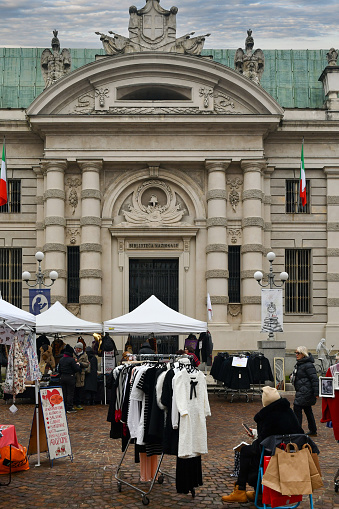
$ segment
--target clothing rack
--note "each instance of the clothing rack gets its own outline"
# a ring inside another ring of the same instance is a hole
[[[130,445],[135,441],[129,438],[114,476],[117,481],[117,487],[119,492],[121,492],[122,484],[126,485],[142,494],[142,501],[143,505],[148,505],[150,502],[149,496],[153,488],[156,481],[160,484],[163,484],[165,476],[175,480],[175,476],[166,472],[164,472],[160,469],[164,455],[163,451],[159,458],[156,470],[154,475],[150,482],[149,489],[146,491],[125,480],[119,475],[121,472],[123,463]],[[180,355],[174,354],[137,354],[135,363],[146,362],[151,362],[172,361],[174,362],[181,359],[189,359],[190,356],[184,354]],[[193,488],[191,492],[193,499],[195,496],[195,489]],[[132,360],[129,364],[133,364]],[[158,474],[160,474],[158,478]]]

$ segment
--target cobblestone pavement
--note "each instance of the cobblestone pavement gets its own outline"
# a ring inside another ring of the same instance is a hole
[[[72,464],[68,458],[56,460],[52,469],[44,452],[40,467],[35,467],[36,455],[30,458],[30,470],[13,474],[12,483],[7,487],[0,487],[0,508],[27,509],[34,508],[59,509],[63,508],[78,509],[93,508],[100,509],[137,508],[144,507],[141,500],[141,494],[124,485],[119,493],[114,475],[121,456],[121,442],[109,439],[110,424],[106,422],[107,406],[89,406],[82,411],[68,415],[68,420],[74,460]],[[232,491],[233,479],[230,475],[233,471],[234,459],[232,448],[241,441],[246,439],[240,422],[253,425],[253,416],[261,407],[261,399],[257,395],[252,402],[246,403],[243,397],[231,403],[223,397],[212,393],[210,397],[212,417],[208,418],[208,438],[209,454],[203,458],[203,477],[204,485],[196,490],[196,496],[177,494],[174,480],[166,478],[162,485],[156,483],[150,495],[150,507],[159,508],[172,508],[174,505],[187,508],[206,508],[210,506],[221,506],[254,508],[254,504],[224,504],[221,500],[221,495]],[[317,491],[314,496],[314,507],[324,509],[339,508],[339,494],[334,492],[334,475],[339,465],[339,446],[334,439],[333,431],[319,423],[319,432],[316,441],[321,451],[320,461],[324,478],[324,489]],[[9,412],[9,406],[0,401],[0,422],[4,424],[15,424],[19,442],[27,447],[34,409],[34,405],[23,402],[17,404],[19,411],[13,415]],[[133,463],[133,455],[131,451],[125,463],[124,478],[147,492],[149,484],[138,482],[138,466]],[[162,465],[162,471],[175,474],[175,458],[165,456]],[[314,408],[317,422],[320,420],[321,404],[319,400]],[[310,506],[307,496],[299,507],[302,509]],[[293,402],[293,394],[287,397]],[[4,481],[6,476],[1,476],[0,481]]]

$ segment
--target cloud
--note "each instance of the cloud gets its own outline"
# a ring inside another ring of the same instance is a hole
[[[194,30],[198,34],[212,33],[205,43],[205,48],[230,48],[243,47],[248,28],[252,28],[256,46],[265,49],[279,49],[283,48],[304,49],[328,48],[335,45],[337,38],[337,21],[339,17],[339,2],[332,0],[297,0],[297,4],[289,0],[236,0],[237,3],[225,3],[225,0],[216,0],[208,2],[200,0],[179,0],[175,2],[179,9],[177,16],[177,36]],[[102,0],[99,4],[93,0],[16,0],[0,0],[0,46],[31,47],[50,47],[53,29],[58,29],[61,47],[85,48],[100,48],[101,44],[94,31],[106,32],[110,30],[128,37],[129,6],[132,0]],[[161,0],[161,6],[168,9],[172,6],[171,0]],[[145,4],[145,0],[138,0],[137,7],[142,8]]]

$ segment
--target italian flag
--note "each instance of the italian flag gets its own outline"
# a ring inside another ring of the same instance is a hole
[[[5,145],[5,139],[3,144],[2,159],[1,165],[0,186],[0,206],[6,204],[8,200],[7,195],[7,185],[6,170],[6,166]]]
[[[305,206],[307,202],[306,191],[306,178],[304,162],[303,143],[302,141],[301,155],[300,170],[300,196],[303,208]]]

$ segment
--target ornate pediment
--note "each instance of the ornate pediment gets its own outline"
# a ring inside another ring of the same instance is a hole
[[[129,10],[130,17],[128,29],[129,31],[129,38],[122,36],[111,31],[107,32],[111,35],[104,34],[100,32],[95,33],[99,35],[106,53],[111,55],[149,51],[173,52],[185,54],[200,55],[203,48],[205,39],[209,34],[192,38],[194,31],[176,39],[176,15],[178,11],[178,7],[171,7],[169,11],[160,6],[160,0],[146,0],[146,4],[141,10],[132,5]]]
[[[143,183],[133,192],[132,196],[131,203],[126,204],[121,212],[125,219],[123,226],[141,226],[154,227],[178,225],[186,212],[177,201],[177,197],[168,184],[160,180],[148,180]]]

